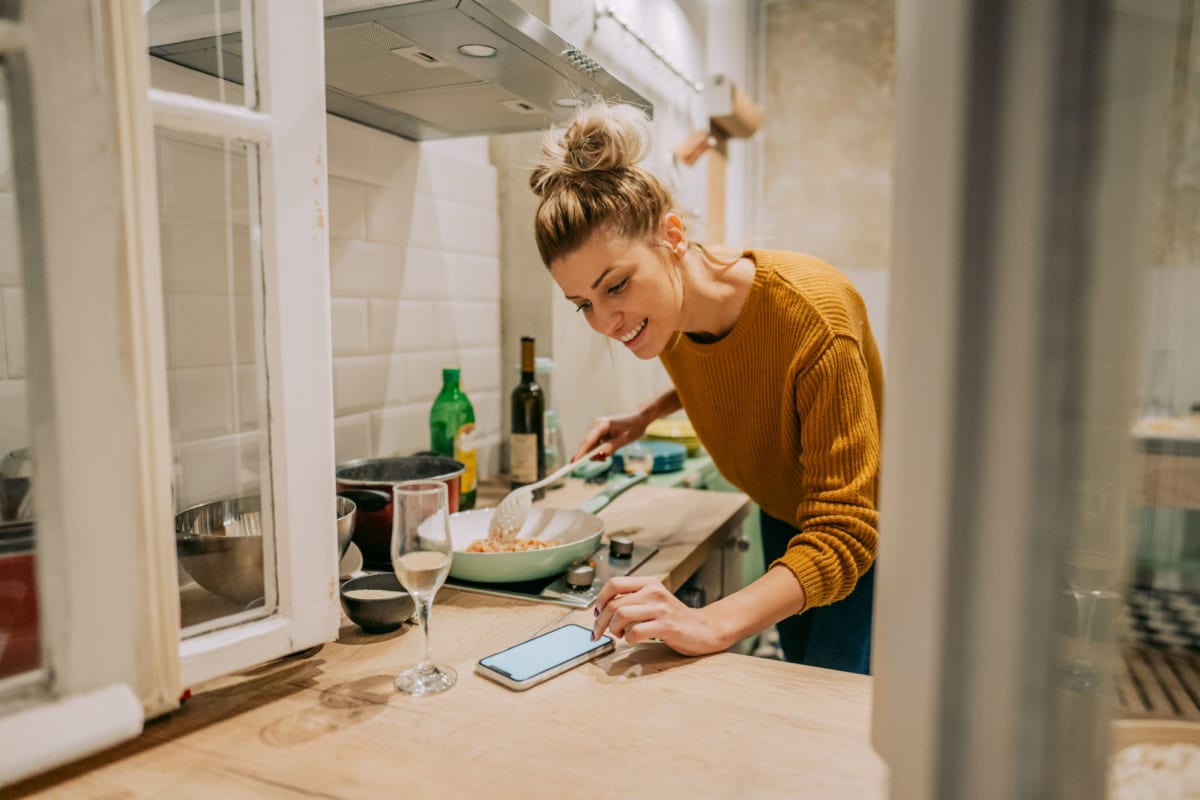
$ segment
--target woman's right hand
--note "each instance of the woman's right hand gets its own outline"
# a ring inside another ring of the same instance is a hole
[[[577,460],[601,443],[605,446],[593,459],[598,460],[612,456],[615,451],[641,437],[645,431],[648,423],[640,412],[626,415],[603,417],[596,420],[584,438],[577,451],[572,457],[572,461]]]

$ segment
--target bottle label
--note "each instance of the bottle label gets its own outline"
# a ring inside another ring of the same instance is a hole
[[[513,433],[511,437],[511,463],[512,481],[519,483],[532,483],[538,481],[538,463],[537,434],[523,434]]]
[[[465,470],[461,479],[461,493],[466,494],[475,490],[477,478],[476,432],[474,423],[466,423],[459,428],[454,440],[454,458],[465,465]]]

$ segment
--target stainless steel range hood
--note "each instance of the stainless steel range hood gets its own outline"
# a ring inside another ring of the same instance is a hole
[[[327,112],[411,139],[427,139],[544,129],[569,117],[574,104],[594,95],[639,105],[652,114],[651,103],[509,0],[414,0],[384,3],[359,0],[327,0],[325,24]],[[152,38],[151,55],[216,76],[219,56],[225,79],[242,82],[242,42],[236,10],[220,17],[221,34],[156,43]],[[153,32],[154,15],[167,7],[168,25],[159,25],[159,31],[187,32],[186,15],[179,13],[179,0],[167,0],[149,10]],[[196,5],[198,15],[206,5],[208,30],[213,29],[211,0]]]

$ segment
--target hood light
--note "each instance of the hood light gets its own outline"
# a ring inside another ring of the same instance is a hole
[[[494,56],[497,52],[496,48],[485,44],[462,44],[456,49],[463,55],[476,58],[488,58]]]

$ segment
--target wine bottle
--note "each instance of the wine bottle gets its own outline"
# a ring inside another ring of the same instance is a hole
[[[535,482],[545,476],[544,431],[544,394],[535,380],[535,342],[533,337],[521,337],[521,381],[512,391],[511,400],[512,425],[511,430],[510,451],[512,489]],[[534,499],[540,499],[544,494],[544,488],[534,491]]]
[[[443,385],[430,410],[430,449],[438,454],[452,458],[464,464],[465,469],[460,481],[459,511],[473,509],[476,499],[477,470],[475,417],[472,405],[460,386],[460,369],[447,367],[443,372]]]

